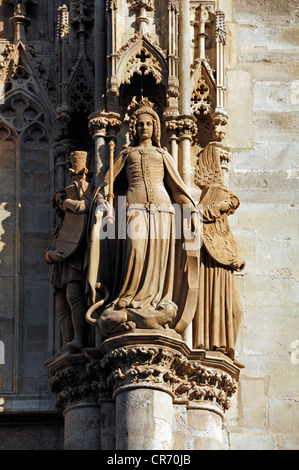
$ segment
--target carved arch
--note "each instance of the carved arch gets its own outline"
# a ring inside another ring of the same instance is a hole
[[[0,142],[11,140],[15,142],[18,140],[18,136],[17,133],[12,125],[8,122],[1,116],[0,121]]]
[[[92,72],[89,66],[86,62],[84,58],[79,58],[69,77],[68,86],[69,107],[70,113],[80,111],[85,113],[90,114],[94,111],[94,95],[93,91],[94,87],[94,81]]]
[[[141,38],[136,37],[133,42],[127,44],[118,52],[115,70],[116,71],[115,76],[111,76],[111,94],[118,95],[119,93],[120,86],[124,84],[129,84],[134,74],[140,75],[144,74],[145,76],[152,74],[157,85],[162,84],[167,85],[168,75],[168,66],[162,51],[148,40],[145,36]]]
[[[191,98],[191,110],[194,115],[205,114],[213,114],[216,104],[216,85],[214,76],[212,71],[208,63],[204,60],[197,60],[197,67],[193,71],[191,78],[191,87],[192,91]]]
[[[197,131],[194,137],[194,143],[202,148],[204,148],[213,138],[214,128],[213,117],[216,105],[216,84],[214,75],[209,63],[205,60],[197,59],[191,71],[191,112],[196,119]]]
[[[11,54],[1,75],[1,80],[5,85],[5,103],[1,107],[1,113],[12,126],[20,133],[23,129],[13,126],[13,115],[7,115],[9,108],[18,98],[29,106],[29,104],[38,111],[43,112],[43,117],[39,116],[40,119],[48,121],[49,125],[54,122],[55,118],[54,110],[51,102],[48,97],[47,93],[43,87],[30,57],[23,44],[20,41],[15,47]]]

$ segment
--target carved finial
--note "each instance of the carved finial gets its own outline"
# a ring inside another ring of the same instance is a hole
[[[146,33],[146,27],[149,22],[149,21],[146,14],[147,11],[152,11],[154,8],[154,0],[132,0],[131,7],[132,10],[136,10],[139,12],[139,16],[137,18],[137,23],[139,26],[139,34],[141,35],[145,35]]]
[[[57,29],[57,33],[58,39],[62,39],[69,34],[70,27],[69,22],[69,13],[67,5],[64,4],[58,8],[58,16]]]
[[[221,43],[226,44],[227,33],[226,29],[225,18],[225,14],[223,11],[219,10],[217,10],[216,15],[216,40],[219,42],[223,42]]]
[[[37,0],[6,0],[7,3],[14,6],[14,16],[10,18],[10,22],[15,28],[15,37],[14,41],[16,43],[20,41],[26,44],[26,27],[30,25],[31,23],[30,19],[26,16],[27,14],[27,6],[37,5]]]

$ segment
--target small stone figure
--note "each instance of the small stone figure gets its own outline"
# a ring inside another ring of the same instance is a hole
[[[45,254],[46,263],[53,264],[52,282],[60,325],[62,341],[61,353],[70,350],[79,351],[87,344],[88,326],[85,320],[86,307],[83,276],[85,248],[85,235],[89,208],[92,197],[93,189],[87,167],[87,153],[82,151],[74,151],[70,157],[71,164],[70,173],[72,181],[65,189],[56,190],[52,200],[52,205],[57,215],[61,220],[53,232],[51,243]]]
[[[235,344],[243,313],[243,308],[234,277],[234,271],[241,271],[245,266],[245,261],[239,255],[235,241],[228,222],[228,216],[234,213],[240,204],[238,197],[224,186],[219,154],[213,145],[209,145],[201,152],[195,178],[195,182],[202,190],[199,207],[202,214],[203,228],[203,245],[201,249],[199,284],[199,301],[193,324],[193,347],[211,351],[215,350],[223,353],[235,361]]]

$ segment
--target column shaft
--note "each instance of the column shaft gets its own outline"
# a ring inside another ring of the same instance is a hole
[[[163,391],[150,388],[138,388],[129,389],[124,389],[116,396],[116,450],[171,450],[173,437],[172,434],[172,397],[167,393]]]

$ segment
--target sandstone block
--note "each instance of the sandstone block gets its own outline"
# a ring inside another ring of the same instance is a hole
[[[233,71],[228,71],[228,110],[230,117],[227,132],[227,137],[229,144],[232,148],[251,148],[251,92],[250,94],[251,86],[251,78],[249,73],[239,70],[235,70]],[[237,112],[232,111],[237,109]],[[241,107],[238,105],[242,103]]]

